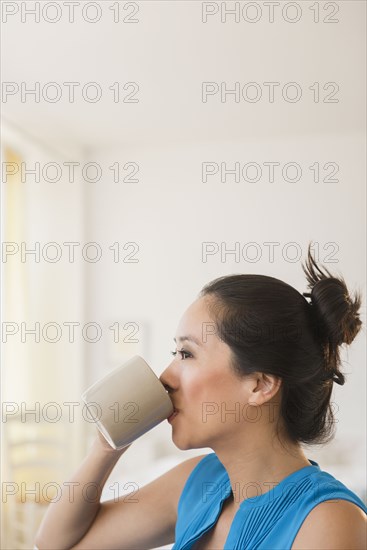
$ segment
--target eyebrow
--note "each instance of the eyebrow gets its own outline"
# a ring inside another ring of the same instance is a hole
[[[193,336],[192,335],[188,335],[186,336],[178,337],[178,340],[182,342],[185,341],[190,341],[194,342],[197,346],[200,346],[201,345],[199,341]],[[177,342],[176,338],[173,338],[174,341]]]

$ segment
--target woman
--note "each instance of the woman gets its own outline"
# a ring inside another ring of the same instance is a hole
[[[361,303],[360,295],[350,298],[345,281],[318,267],[309,250],[304,270],[310,291],[303,296],[291,286],[275,278],[259,275],[237,275],[221,277],[205,286],[197,299],[184,313],[176,332],[174,358],[160,378],[170,395],[176,411],[170,418],[173,441],[179,449],[211,448],[214,452],[186,460],[141,489],[138,494],[138,502],[87,502],[83,497],[83,487],[90,482],[98,483],[101,491],[116,462],[128,450],[114,451],[99,434],[88,455],[72,479],[74,490],[73,498],[66,492],[58,502],[51,504],[37,536],[36,544],[39,549],[148,549],[175,542],[174,550],[223,549],[273,549],[289,550],[351,549],[361,550],[366,547],[366,507],[360,498],[304,454],[301,444],[319,444],[330,440],[333,435],[333,415],[330,402],[333,382],[343,385],[346,379],[340,370],[339,348],[344,343],[350,345],[362,326],[358,313]]]

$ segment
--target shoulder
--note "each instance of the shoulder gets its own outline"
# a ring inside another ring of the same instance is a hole
[[[228,475],[226,470],[215,453],[213,452],[208,454],[196,457],[196,462],[187,481],[195,484],[199,481],[203,485],[216,485],[225,483],[228,479]]]
[[[187,483],[192,477],[195,472],[202,468],[207,460],[208,455],[203,454],[195,457],[190,458],[178,464],[175,468],[171,470],[172,476],[179,484],[182,491]]]
[[[198,456],[187,459],[180,463],[174,468],[170,471],[175,480],[180,482],[183,489],[183,486],[189,478],[193,472],[205,459],[207,455],[202,454]]]
[[[203,504],[207,502],[217,494],[218,490],[222,489],[221,481],[225,473],[224,467],[219,461],[215,453],[210,453],[205,455],[201,455],[190,460],[187,466],[185,478],[181,484],[182,489],[178,503],[177,512],[183,516],[193,513],[197,506],[201,508]]]
[[[357,505],[349,501],[342,499],[323,501],[315,506],[307,516],[296,536],[292,546],[292,550],[343,550],[347,548],[350,550],[363,550],[366,548],[367,536],[367,517],[364,511]]]
[[[203,454],[187,460],[181,463],[181,467],[185,470],[190,469],[190,474],[189,478],[194,475],[200,476],[209,474],[209,478],[213,472],[218,471],[222,472],[225,469],[214,452],[207,454]]]
[[[207,473],[213,471],[213,465],[216,464],[216,457],[213,452],[208,454],[205,454],[194,457],[183,462],[177,467],[177,475],[181,476],[181,481],[182,489],[188,490],[197,479],[204,479]]]

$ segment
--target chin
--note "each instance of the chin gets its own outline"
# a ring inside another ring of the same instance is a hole
[[[181,450],[189,450],[195,448],[188,440],[184,440],[181,436],[181,438],[173,435],[172,438],[172,440],[176,447]]]
[[[172,434],[172,440],[176,447],[181,450],[185,450],[198,449],[205,448],[209,446],[206,442],[200,441],[195,441],[191,439],[180,437],[180,436],[176,434],[177,435]]]

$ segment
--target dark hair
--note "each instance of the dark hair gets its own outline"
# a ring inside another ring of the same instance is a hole
[[[293,442],[309,444],[322,444],[334,437],[334,417],[330,401],[334,381],[342,386],[345,382],[345,376],[340,370],[340,361],[339,345],[351,343],[362,326],[358,311],[361,305],[361,296],[358,291],[351,299],[344,278],[334,276],[325,268],[321,270],[312,256],[310,243],[308,250],[308,258],[302,268],[306,276],[310,292],[303,295],[290,285],[274,277],[252,274],[229,275],[218,278],[204,286],[199,297],[209,296],[208,305],[219,336],[231,349],[233,357],[233,369],[240,377],[255,372],[261,372],[281,378],[280,418],[288,438]]]

